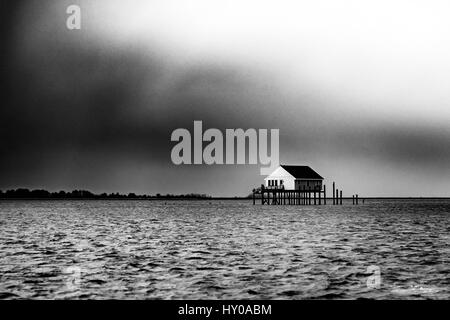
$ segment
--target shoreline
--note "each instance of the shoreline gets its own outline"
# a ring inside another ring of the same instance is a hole
[[[120,200],[125,201],[159,201],[166,200],[164,201],[172,200],[179,201],[183,200],[188,201],[200,201],[223,200],[252,200],[252,197],[220,197],[198,198],[179,197],[167,198],[162,197],[146,198],[88,198],[90,197],[82,198],[72,198],[68,197],[64,198],[0,198],[0,201],[17,200],[31,201],[34,200],[45,201],[43,200],[52,201],[56,201],[60,200],[64,201],[71,200],[75,200],[110,201],[116,201]],[[450,200],[450,197],[361,197],[360,200],[364,199],[365,200]],[[352,197],[342,197],[343,200],[352,200]],[[333,200],[333,198],[326,197],[327,200]],[[258,200],[260,199],[256,198]]]

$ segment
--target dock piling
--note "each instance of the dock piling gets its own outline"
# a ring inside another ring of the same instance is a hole
[[[335,205],[335,183],[334,181],[332,187],[333,185],[333,197],[332,195],[333,199],[333,205]]]
[[[287,190],[283,188],[272,188],[261,185],[261,188],[256,188],[252,190],[252,194],[251,196],[253,205],[255,205],[258,197],[259,196],[261,200],[261,205],[267,204],[268,205],[326,205],[327,203],[326,185],[323,185],[321,191],[320,189],[312,188],[311,186],[300,189],[292,190]],[[333,205],[343,205],[343,190],[336,187],[335,181],[333,184],[333,196],[332,194]],[[352,202],[354,205],[359,203],[359,198],[357,194],[353,194],[352,197]]]

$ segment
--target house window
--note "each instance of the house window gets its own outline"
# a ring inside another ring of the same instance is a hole
[[[280,185],[281,187],[284,183],[284,181],[282,180],[280,180]]]
[[[279,185],[278,184],[278,180],[274,180],[275,182],[275,186]]]

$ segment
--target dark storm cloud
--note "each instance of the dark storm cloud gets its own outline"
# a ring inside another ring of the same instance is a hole
[[[165,57],[166,51],[147,42],[145,49],[136,45],[119,45],[81,33],[72,33],[64,29],[64,16],[52,19],[44,15],[27,26],[23,21],[27,8],[18,1],[2,2],[1,18],[4,48],[2,52],[2,102],[0,112],[0,135],[2,139],[2,153],[0,159],[0,188],[40,186],[46,188],[92,188],[96,191],[181,192],[209,192],[228,195],[243,194],[262,181],[257,167],[202,167],[188,166],[174,167],[170,159],[170,132],[180,127],[192,130],[193,120],[202,120],[205,128],[280,128],[280,158],[282,162],[315,164],[315,160],[328,163],[323,172],[332,174],[335,163],[354,159],[408,167],[408,176],[420,171],[448,176],[450,159],[450,130],[425,123],[386,123],[379,119],[372,121],[363,115],[341,108],[330,108],[335,103],[307,91],[286,97],[276,81],[264,72],[240,65],[213,62],[181,63]],[[216,184],[216,177],[221,177],[221,184]],[[235,181],[246,181],[237,187]],[[146,181],[136,182],[142,175]],[[388,178],[380,173],[380,179]]]
[[[203,119],[205,126],[218,128],[252,125],[256,126],[262,117],[252,120],[252,110],[248,105],[256,105],[253,96],[259,96],[256,82],[236,70],[211,65],[178,69],[157,55],[142,54],[137,48],[112,49],[102,44],[96,44],[81,36],[59,31],[51,38],[48,31],[31,28],[36,33],[31,35],[21,34],[22,43],[13,40],[8,43],[7,69],[3,76],[7,86],[1,109],[0,133],[3,138],[0,171],[2,187],[14,186],[21,181],[33,181],[35,176],[45,170],[57,175],[57,167],[77,168],[79,162],[89,164],[93,179],[103,179],[95,175],[112,161],[121,171],[120,159],[138,159],[151,165],[157,164],[170,166],[171,132],[178,127],[191,127],[194,120]],[[37,182],[43,184],[52,180],[52,174],[48,174],[47,181]]]
[[[442,169],[450,169],[450,133],[448,129],[434,125],[418,122],[417,124],[385,122],[381,121],[362,121],[352,113],[341,115],[341,118],[333,118],[325,120],[306,117],[296,122],[298,128],[291,123],[284,131],[285,135],[283,141],[287,150],[300,150],[315,153],[333,154],[336,158],[343,158],[347,157],[367,159],[377,159],[384,163],[392,163],[401,164],[406,167],[430,171],[441,171],[447,175],[450,174]]]
[[[380,150],[378,156],[388,160],[403,163],[407,166],[421,167],[421,170],[439,170],[445,168],[450,169],[450,136],[448,130],[441,130],[435,127],[420,128],[420,126],[413,127],[413,126],[406,127],[398,126],[400,127],[382,129],[377,132],[373,132],[373,137],[372,139],[374,147]],[[441,173],[449,175],[449,172],[444,171]]]

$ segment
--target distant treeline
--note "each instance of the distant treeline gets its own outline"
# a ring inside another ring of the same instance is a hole
[[[70,192],[61,191],[57,192],[51,192],[44,190],[37,189],[35,190],[31,190],[23,188],[5,191],[0,190],[0,199],[210,199],[211,196],[204,194],[196,194],[194,193],[177,195],[171,194],[142,195],[138,195],[134,193],[123,194],[117,193],[109,193],[95,194],[86,190],[74,190]]]

